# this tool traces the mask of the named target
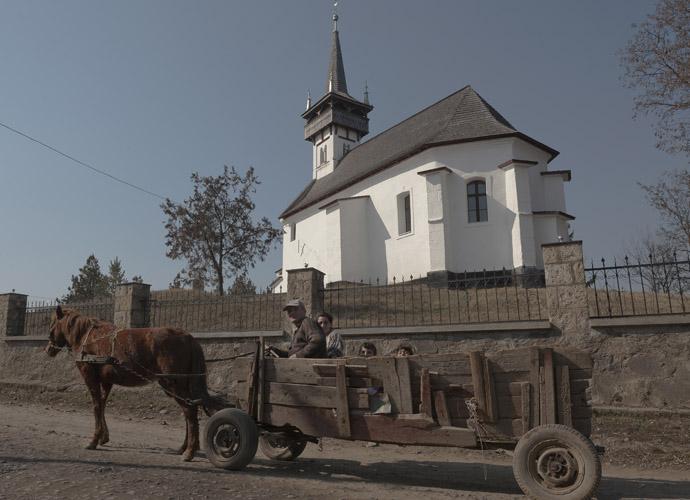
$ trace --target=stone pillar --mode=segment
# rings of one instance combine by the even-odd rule
[[[117,327],[124,328],[137,328],[150,326],[150,285],[141,283],[125,283],[116,286],[114,302],[114,322]]]
[[[582,247],[582,241],[567,242],[546,244],[542,245],[547,293],[547,304],[550,322],[559,329],[565,341],[574,343],[585,340],[590,336],[590,326]]]
[[[323,310],[323,296],[322,291],[324,287],[324,273],[314,268],[301,268],[287,271],[288,275],[288,283],[287,300],[296,299],[302,300],[305,304],[307,315],[312,317]],[[291,325],[285,316],[285,331],[291,332]]]
[[[0,337],[7,336],[19,336],[24,334],[24,327],[26,311],[27,295],[14,293],[0,294]]]

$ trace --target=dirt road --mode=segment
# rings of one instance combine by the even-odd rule
[[[403,447],[392,445],[368,447],[364,443],[324,440],[322,452],[316,445],[310,445],[300,459],[291,463],[269,461],[259,454],[251,465],[243,472],[230,472],[214,468],[202,455],[190,463],[183,463],[171,450],[181,444],[184,430],[177,415],[155,412],[145,415],[122,416],[112,413],[108,416],[111,443],[95,452],[83,449],[92,433],[92,416],[83,408],[70,408],[2,401],[0,405],[0,499],[60,499],[127,498],[146,499],[233,498],[387,498],[491,498],[502,499],[522,497],[512,475],[510,453],[501,451],[487,452],[441,448]],[[690,474],[685,470],[659,471],[627,469],[606,466],[598,498],[690,498]]]

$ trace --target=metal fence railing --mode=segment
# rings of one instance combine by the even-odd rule
[[[24,321],[24,335],[45,335],[47,339],[50,326],[51,319],[58,303],[57,301],[32,301],[27,303]],[[114,302],[112,298],[102,298],[89,301],[60,304],[63,308],[67,308],[77,310],[82,315],[96,318],[112,322],[114,318]]]
[[[595,266],[593,260],[590,267],[585,268],[586,281],[588,288],[588,304],[590,317],[600,318],[605,317],[612,317],[690,313],[690,254],[684,259],[679,259],[677,253],[664,259],[656,259],[651,255],[645,260],[641,259],[633,261],[626,256],[620,264],[615,258],[612,265],[607,263],[605,259],[601,259],[601,266]]]
[[[378,280],[370,281],[332,283],[321,291],[325,310],[334,316],[334,328],[416,326],[536,320],[548,319],[543,270],[517,274],[512,271],[500,270],[456,274],[446,281],[440,282],[424,278],[393,278],[389,283],[382,283]]]
[[[221,296],[200,291],[180,290],[170,290],[162,292],[153,292],[150,304],[150,326],[169,326],[184,329],[191,332],[252,331],[282,330],[282,309],[287,294],[270,292],[243,295],[233,294]]]

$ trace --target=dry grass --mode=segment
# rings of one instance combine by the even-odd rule
[[[409,283],[383,286],[354,285],[324,290],[324,308],[334,316],[336,328],[437,325],[548,319],[545,288],[503,287],[459,290],[433,287],[423,283]]]
[[[588,305],[590,317],[613,317],[643,315],[673,314],[690,313],[690,297],[672,292],[635,292],[612,290],[608,291],[588,289]]]

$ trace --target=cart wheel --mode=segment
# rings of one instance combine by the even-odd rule
[[[306,449],[307,442],[284,437],[274,434],[268,433],[259,437],[259,445],[263,453],[267,458],[280,461],[291,461],[298,457]]]
[[[232,408],[220,410],[209,419],[205,427],[205,449],[207,458],[217,467],[232,470],[240,470],[250,463],[256,454],[258,443],[258,429],[251,417],[241,410]]]
[[[601,464],[595,448],[591,441],[576,430],[564,425],[550,424],[536,427],[524,434],[516,446],[513,461],[513,472],[517,482],[525,494],[531,498],[542,500],[556,499],[561,500],[572,500],[589,499],[594,495],[601,478]]]

